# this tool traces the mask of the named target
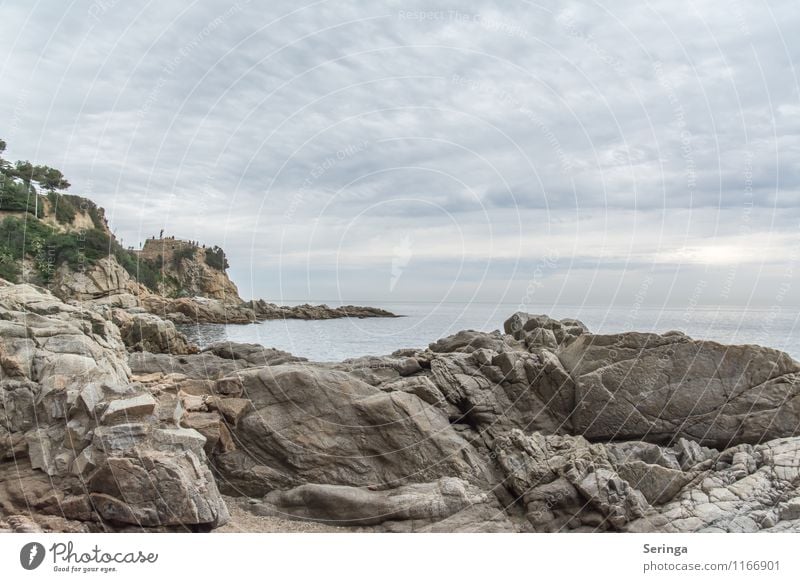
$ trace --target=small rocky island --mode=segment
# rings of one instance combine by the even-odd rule
[[[224,252],[161,236],[148,240],[141,250],[125,249],[111,236],[100,209],[87,200],[54,192],[65,186],[48,169],[4,164],[0,249],[0,531],[30,532],[171,531],[578,532],[800,532],[800,364],[781,351],[752,345],[730,346],[692,339],[681,332],[593,334],[579,321],[516,312],[494,333],[463,331],[422,348],[334,363],[315,363],[262,345],[223,343],[199,349],[177,330],[175,321],[248,322],[274,317],[318,318],[392,316],[386,312],[361,308],[280,307],[264,302],[243,302],[226,274]],[[46,196],[30,190],[34,181],[49,191]]]

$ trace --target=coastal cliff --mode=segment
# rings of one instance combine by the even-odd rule
[[[136,311],[143,310],[177,323],[205,323],[240,324],[279,318],[308,319],[325,319],[347,317],[395,317],[392,313],[375,308],[351,306],[333,308],[323,305],[313,306],[283,307],[261,300],[243,301],[234,282],[227,276],[228,260],[222,248],[162,234],[146,239],[140,249],[124,247],[111,230],[103,209],[87,198],[63,193],[70,185],[59,170],[22,161],[12,164],[0,156],[0,277],[12,283],[29,283],[51,289],[61,300],[86,306],[95,304]],[[0,139],[0,155],[5,151],[6,143]]]
[[[219,300],[227,303],[238,304],[243,302],[239,295],[237,287],[227,275],[228,262],[224,252],[220,247],[207,247],[194,242],[164,236],[157,238],[150,238],[146,240],[141,250],[135,252],[138,259],[157,266],[163,270],[164,276],[159,283],[158,294],[167,297],[202,297]]]

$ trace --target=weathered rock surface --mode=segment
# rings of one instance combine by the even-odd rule
[[[125,346],[131,351],[183,355],[197,352],[198,348],[190,343],[183,334],[177,330],[174,323],[148,313],[137,313],[120,309],[114,309],[112,313],[112,320],[119,328]]]
[[[380,530],[403,532],[413,531],[486,532],[516,531],[494,496],[463,480],[451,477],[444,477],[434,482],[406,485],[384,491],[375,491],[363,488],[335,485],[307,484],[285,491],[275,491],[265,496],[263,502],[250,509],[256,514],[305,519],[341,526],[380,526]]]
[[[260,300],[254,300],[244,304],[254,311],[257,320],[282,319],[292,319],[315,320],[332,319],[349,317],[354,318],[385,317],[398,317],[394,314],[381,308],[349,305],[332,308],[326,305],[315,305],[305,304],[297,306],[280,306]]]
[[[216,379],[236,371],[252,367],[277,365],[286,363],[306,361],[306,358],[297,357],[283,351],[254,344],[235,344],[228,341],[208,346],[199,353],[179,354],[143,352],[130,353],[128,361],[133,373],[138,374],[158,373],[167,374],[180,374],[193,378]]]
[[[210,345],[203,349],[203,353],[211,354],[224,359],[241,361],[245,363],[249,366],[269,366],[295,362],[307,361],[307,359],[295,356],[288,352],[271,348],[267,348],[258,344],[247,344],[227,342],[222,342]]]
[[[132,381],[119,328],[97,312],[66,304],[45,290],[28,285],[10,285],[0,281],[0,395],[0,516],[29,513],[31,506],[38,512],[33,518],[51,524],[46,516],[58,516],[67,521],[87,524],[90,529],[137,527],[187,527],[210,528],[225,522],[228,514],[203,453],[205,438],[196,431],[178,427],[175,414],[156,415],[160,402],[141,384]],[[70,531],[73,526],[64,523],[63,531]]]
[[[233,431],[237,441],[253,461],[293,478],[296,483],[342,484],[361,486],[396,487],[403,484],[425,482],[445,476],[458,477],[470,482],[487,485],[491,479],[489,468],[475,449],[454,430],[443,413],[412,394],[401,392],[385,393],[343,372],[299,364],[287,364],[238,372],[244,387],[244,393],[253,405],[254,411],[241,418]],[[265,492],[270,483],[264,483]]]
[[[693,340],[680,333],[594,335],[579,322],[517,313],[506,324],[506,334],[463,331],[420,350],[401,350],[389,356],[356,358],[335,364],[309,362],[282,351],[251,344],[218,343],[196,354],[171,323],[139,310],[65,304],[46,291],[31,286],[0,284],[0,528],[11,531],[102,531],[212,529],[228,520],[228,512],[220,492],[252,499],[236,508],[262,518],[314,521],[355,531],[800,531],[800,414],[797,397],[800,364],[780,352],[755,346],[727,346]]]
[[[507,476],[509,486],[526,508],[528,519],[537,531],[591,531],[740,532],[796,530],[800,469],[800,438],[779,439],[755,446],[744,444],[721,451],[712,450],[705,460],[681,468],[680,463],[686,444],[666,448],[647,443],[591,444],[582,438],[535,434],[527,436],[516,430],[496,442],[497,457]]]
[[[125,308],[138,306],[138,297],[149,294],[145,288],[132,279],[125,269],[121,266],[113,256],[108,256],[100,259],[84,271],[72,271],[67,264],[61,265],[55,272],[51,288],[56,295],[65,301],[69,300],[77,302],[91,302]]]
[[[588,332],[588,328],[580,321],[573,319],[556,320],[544,315],[533,315],[521,312],[517,312],[504,323],[505,332],[526,345],[530,349],[539,348],[554,349],[567,346],[584,333]]]
[[[755,443],[797,433],[800,416],[800,364],[782,352],[757,346],[725,346],[714,342],[698,341],[677,333],[661,335],[634,332],[607,336],[584,334],[556,354],[575,383],[575,408],[571,418],[573,431],[591,440],[608,440],[643,439],[655,442],[668,442],[678,437],[686,437],[704,445],[723,447],[743,442]]]
[[[219,299],[202,297],[187,297],[173,298],[153,294],[142,298],[141,304],[149,312],[179,324],[204,323],[239,324],[254,323],[257,319],[254,312],[241,303],[233,302],[226,302]]]
[[[244,324],[271,319],[328,319],[350,317],[397,317],[390,312],[374,307],[345,306],[333,308],[323,305],[280,306],[260,300],[245,302],[239,297],[237,288],[226,273],[208,266],[203,258],[203,249],[197,247],[192,256],[181,261],[177,267],[169,263],[167,270],[179,284],[179,291],[189,296],[173,297],[168,292],[176,289],[160,289],[158,293],[152,292],[132,278],[113,256],[101,258],[83,271],[74,271],[66,263],[56,269],[49,288],[64,301],[89,309],[106,306],[128,310],[143,323],[141,309],[170,322],[182,324],[212,323],[227,324]],[[146,257],[156,257],[159,253],[156,245],[145,253]],[[151,246],[158,242],[148,239]]]
[[[260,300],[245,302],[218,299],[213,297],[190,297],[170,298],[159,295],[142,296],[141,304],[150,312],[180,324],[205,323],[245,324],[265,320],[282,319],[320,320],[353,317],[357,318],[380,317],[398,317],[390,312],[378,308],[353,306],[331,307],[323,305],[280,306]]]
[[[800,531],[800,437],[774,440],[754,446],[744,444],[714,454],[710,459],[691,468],[689,472],[696,475],[690,483],[684,487],[668,502],[656,508],[654,512],[627,524],[624,530],[637,532],[658,531],[746,532],[763,531]]]

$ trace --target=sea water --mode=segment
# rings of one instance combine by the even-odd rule
[[[336,361],[366,355],[385,355],[401,348],[422,348],[439,339],[465,329],[484,331],[502,329],[503,322],[521,306],[512,304],[468,303],[415,303],[359,303],[389,310],[404,317],[394,318],[352,318],[314,321],[294,320],[273,320],[243,325],[204,324],[178,326],[190,339],[203,347],[215,342],[224,341],[259,344],[280,349],[316,361]],[[715,307],[699,307],[688,309],[527,305],[524,310],[530,313],[543,313],[556,318],[575,318],[583,321],[594,333],[612,333],[626,331],[662,332],[680,330],[695,338],[734,344],[758,344],[786,351],[796,359],[800,359],[800,310]],[[334,307],[336,302],[326,302]]]

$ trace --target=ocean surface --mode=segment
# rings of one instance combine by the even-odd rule
[[[280,349],[316,361],[336,361],[366,355],[385,355],[401,348],[421,348],[438,339],[465,329],[488,331],[502,328],[504,320],[520,309],[520,305],[480,303],[364,303],[360,305],[374,305],[404,316],[399,318],[344,319],[319,321],[275,320],[245,325],[204,324],[178,326],[191,340],[203,347],[214,342],[225,341],[259,344]],[[734,344],[758,344],[786,351],[796,359],[800,359],[800,309],[707,308],[679,309],[621,308],[575,306],[545,306],[527,305],[524,310],[530,313],[544,313],[556,318],[580,318],[594,333],[610,333],[635,330],[660,332],[680,330],[695,338]],[[335,307],[335,301],[326,303]]]

